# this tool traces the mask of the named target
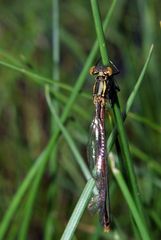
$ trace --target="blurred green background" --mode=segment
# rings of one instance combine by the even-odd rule
[[[126,127],[142,199],[148,219],[153,239],[160,239],[161,235],[161,182],[160,178],[161,174],[161,113],[160,109],[161,83],[161,53],[160,0],[150,0],[135,1],[119,0],[116,4],[108,29],[106,33],[108,50],[110,58],[120,70],[120,74],[117,78],[120,89],[119,98],[123,109],[127,99],[138,77],[152,43],[154,44],[154,52],[142,85],[132,110],[126,122]],[[0,214],[1,220],[11,201],[13,196],[36,159],[47,144],[52,133],[58,126],[54,123],[46,103],[43,84],[37,84],[32,78],[0,64],[0,197]],[[0,60],[27,70],[52,80],[55,76],[53,58],[55,50],[53,49],[55,37],[53,33],[54,17],[53,1],[23,0],[7,0],[0,3]],[[61,134],[57,142],[57,149],[51,156],[35,199],[27,239],[60,239],[61,235],[85,184],[85,180],[63,136]],[[58,67],[60,71],[60,81],[68,86],[73,87],[77,78],[90,51],[96,36],[90,1],[70,0],[59,1],[60,43],[60,61]],[[127,206],[111,173],[110,175],[110,186],[111,208],[113,219],[113,231],[109,234],[103,234],[99,226],[97,215],[92,216],[86,210],[78,226],[74,239],[135,239],[131,224]],[[82,91],[87,93],[88,98],[80,94],[75,103],[75,107],[81,107],[82,111],[78,113],[72,108],[65,126],[77,145],[83,157],[87,164],[86,149],[90,123],[93,116],[94,107],[92,101],[92,80],[88,75]],[[19,230],[25,214],[24,210],[28,194],[27,192],[11,224],[6,239],[18,239]],[[70,92],[56,86],[53,90],[53,100],[56,104],[60,117],[62,113]],[[101,0],[99,3],[103,20],[111,5],[111,1]],[[99,52],[96,60],[100,58]]]

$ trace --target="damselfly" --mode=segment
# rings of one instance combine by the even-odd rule
[[[95,114],[91,124],[91,128],[89,141],[88,146],[88,158],[90,166],[91,173],[96,183],[96,187],[97,193],[93,195],[88,207],[92,212],[98,210],[101,225],[104,227],[104,231],[107,232],[110,230],[110,211],[109,190],[108,181],[107,156],[105,136],[105,109],[107,100],[112,106],[116,97],[116,89],[118,89],[113,79],[113,75],[118,74],[119,70],[112,64],[117,71],[115,74],[111,67],[101,66],[93,66],[90,70],[90,74],[95,76],[95,82],[93,88],[93,102],[95,106]]]

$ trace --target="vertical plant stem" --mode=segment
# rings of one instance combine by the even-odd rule
[[[45,90],[45,94],[48,105],[51,112],[54,117],[56,122],[64,136],[64,137],[69,145],[70,148],[74,155],[76,160],[86,179],[89,180],[91,177],[91,175],[83,159],[76,146],[76,145],[66,129],[61,122],[55,109],[55,107],[52,103],[49,92],[49,86],[46,86]]]
[[[59,81],[60,77],[59,63],[60,61],[60,35],[59,18],[59,0],[53,0],[52,3],[52,12],[53,16],[52,27],[52,48],[53,66],[53,79],[57,81]]]
[[[23,240],[27,239],[27,235],[32,215],[33,206],[36,198],[36,195],[38,191],[39,184],[43,175],[43,168],[41,167],[35,177],[33,181],[33,183],[30,189],[29,190],[28,197],[24,210],[24,219],[23,219],[19,233],[19,240]],[[58,0],[53,0],[53,8],[54,12],[53,17],[53,32],[52,30],[53,36],[52,34],[53,52],[53,79],[57,81],[59,80],[59,25],[58,21],[59,22],[58,18],[59,18]],[[56,163],[55,154],[52,154],[52,159],[50,162],[52,166],[50,166],[51,171],[55,171],[56,166],[55,161]],[[52,128],[54,131],[55,122],[54,124],[54,119],[52,119]],[[55,87],[58,91],[58,85],[55,85]],[[47,221],[47,223],[51,223],[51,221]],[[50,229],[48,226],[46,229]],[[51,198],[54,199],[54,197]]]
[[[0,239],[4,239],[6,232],[13,217],[25,193],[32,181],[38,170],[42,168],[43,169],[45,169],[46,165],[52,146],[50,143],[46,148],[40,155],[37,160],[35,164],[31,169],[28,174],[19,188],[12,201],[9,207],[6,212],[4,217],[0,225]]]
[[[140,74],[135,86],[128,99],[126,105],[124,112],[126,115],[130,110],[131,108],[133,103],[136,96],[136,94],[137,94],[141,84],[144,77],[145,73],[147,70],[148,65],[151,58],[154,46],[153,44],[152,44],[149,51],[146,61],[141,72],[141,74]]]
[[[129,147],[127,136],[124,129],[123,122],[120,110],[117,103],[114,106],[114,111],[116,123],[120,139],[121,148],[123,152],[123,154],[125,158],[124,164],[126,169],[126,175],[129,175],[126,178],[129,183],[129,186],[132,191],[133,194],[132,194],[135,200],[137,206],[141,215],[143,215],[142,210],[141,203],[140,201],[138,188],[135,175],[130,152]]]
[[[48,207],[49,205],[47,219],[44,231],[45,239],[45,240],[49,240],[53,238],[54,230],[52,231],[54,224],[54,214],[52,214],[54,208],[55,202],[55,200],[54,195],[55,195],[58,188],[56,188],[57,180],[56,182],[58,169],[57,154],[57,146],[55,146],[51,154],[49,164],[49,173],[51,177],[52,181],[49,184],[48,190],[49,194],[48,199]],[[52,53],[53,71],[52,75],[53,79],[54,80],[58,82],[60,81],[60,33],[59,14],[59,0],[52,0]],[[58,125],[53,115],[51,115],[51,134],[56,131],[57,131],[58,127]],[[55,111],[59,114],[59,105],[55,98],[52,101],[55,107]],[[59,93],[59,87],[57,84],[53,84],[53,87],[56,92]]]
[[[81,195],[73,212],[69,221],[61,238],[61,240],[68,240],[72,239],[72,237],[76,228],[85,209],[87,205],[93,189],[95,184],[95,183],[94,179],[91,178],[87,183]]]
[[[33,184],[29,190],[29,192],[28,196],[27,201],[24,208],[24,216],[20,229],[17,240],[18,239],[21,240],[25,240],[29,237],[27,235],[28,233],[29,225],[32,215],[33,208],[36,197],[38,190],[39,185],[43,174],[44,173],[43,168],[44,167],[41,167],[38,172],[34,179]]]
[[[99,7],[97,0],[91,0],[92,11],[93,13],[95,25],[96,32],[99,45],[101,55],[102,59],[102,63],[105,65],[108,65],[109,64],[109,60],[107,52],[106,42],[105,41],[105,37],[103,31],[102,23],[100,14]]]
[[[136,224],[140,233],[141,238],[144,240],[150,240],[150,237],[147,231],[146,227],[142,218],[140,218],[140,214],[137,208],[134,200],[131,194],[130,193],[128,188],[120,171],[115,166],[115,160],[111,153],[110,157],[111,167],[111,168],[115,178],[125,198],[130,209]]]

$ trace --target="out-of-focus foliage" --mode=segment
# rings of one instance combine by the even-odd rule
[[[161,223],[160,219],[161,211],[161,183],[160,179],[161,173],[161,121],[160,100],[161,78],[161,50],[160,1],[150,1],[146,0],[140,1],[134,1],[118,0],[106,34],[110,58],[120,70],[120,74],[117,78],[121,90],[119,94],[122,109],[137,79],[146,58],[150,45],[154,43],[154,53],[142,86],[133,108],[133,113],[129,114],[126,127],[132,153],[141,194],[151,228],[153,239],[160,239]],[[37,157],[47,144],[52,132],[52,118],[45,101],[44,88],[36,83],[30,78],[16,71],[0,66],[0,194],[1,198],[0,205],[0,217],[4,214],[11,201],[14,194]],[[25,0],[7,1],[0,2],[0,61],[4,61],[52,79],[53,75],[53,46],[52,42],[53,30],[53,7],[51,1]],[[51,156],[35,200],[31,221],[28,233],[28,239],[59,239],[85,183],[84,178],[62,134],[57,141],[57,149],[55,157]],[[60,81],[72,87],[83,66],[85,60],[96,37],[91,9],[90,1],[71,1],[59,1],[60,17]],[[108,235],[96,230],[97,216],[91,216],[86,210],[76,232],[77,239],[100,239],[101,234],[103,239],[134,239],[128,210],[115,182],[111,176],[110,183],[111,206],[113,217],[113,231]],[[93,107],[92,100],[79,94],[75,108],[80,107],[85,110],[78,113],[73,108],[65,125],[74,140],[86,162],[86,147],[89,127],[93,114]],[[12,223],[6,239],[17,239],[22,221],[24,216],[28,193],[27,192],[19,209]],[[57,104],[60,116],[63,112],[64,105],[68,98],[70,92],[60,88],[53,99]],[[101,0],[99,2],[103,20],[109,9],[111,1]],[[92,95],[92,79],[87,75],[87,80],[82,90]],[[47,238],[47,233],[51,234],[52,238]],[[96,61],[100,57],[99,53]],[[48,226],[52,226],[49,230]]]

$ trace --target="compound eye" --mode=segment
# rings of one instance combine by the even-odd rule
[[[90,75],[94,75],[98,74],[98,71],[94,65],[93,67],[91,67],[89,71]]]
[[[97,75],[99,72],[98,71],[94,71],[93,74],[93,75]]]
[[[105,75],[111,76],[113,73],[112,68],[111,67],[107,67],[105,71],[104,72]]]
[[[95,66],[92,66],[89,71],[90,75],[93,75],[95,71]]]

